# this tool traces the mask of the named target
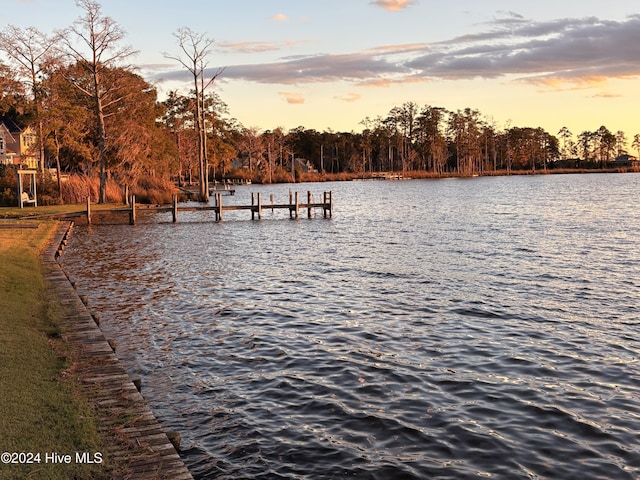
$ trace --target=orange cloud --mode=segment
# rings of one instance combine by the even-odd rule
[[[369,3],[383,8],[389,11],[399,11],[403,9],[407,8],[412,5],[417,4],[417,0],[376,0]]]
[[[424,78],[413,76],[407,76],[402,78],[375,78],[363,81],[358,83],[359,86],[365,87],[388,88],[395,85],[412,84],[426,82],[430,81],[428,78]]]
[[[361,95],[356,93],[350,93],[345,96],[339,97],[341,96],[335,96],[334,99],[335,99],[350,103],[355,102],[361,98]]]
[[[522,78],[517,81],[521,83],[525,83],[557,90],[577,90],[586,89],[603,86],[607,83],[608,78],[600,75],[596,76],[591,75],[579,76],[564,76],[551,75],[547,76],[537,76],[526,78]]]
[[[287,103],[292,104],[303,104],[306,102],[305,101],[304,97],[300,94],[293,92],[278,92],[281,96],[285,97]]]
[[[609,99],[616,98],[620,98],[624,95],[614,93],[602,92],[593,95],[593,98],[598,98]]]
[[[288,19],[288,18],[285,14],[279,13],[270,18],[275,21],[287,21]]]

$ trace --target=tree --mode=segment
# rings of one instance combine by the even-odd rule
[[[266,180],[269,184],[273,182],[273,176],[276,166],[276,159],[280,158],[280,166],[282,166],[282,158],[285,139],[284,131],[280,126],[272,131],[263,132],[262,136],[263,142],[266,146],[267,152],[267,175]]]
[[[611,159],[612,153],[615,149],[616,143],[616,136],[604,126],[601,126],[593,135],[596,142],[600,166],[603,167],[605,163]]]
[[[120,47],[119,43],[124,39],[125,33],[114,20],[102,14],[100,4],[92,0],[77,0],[77,5],[83,9],[84,13],[62,36],[66,51],[73,59],[89,76],[91,82],[82,82],[78,79],[70,79],[74,86],[91,100],[97,133],[97,144],[100,182],[98,203],[106,203],[106,190],[108,155],[107,139],[108,135],[105,119],[129,94],[113,76],[115,69],[135,53],[129,46]]]
[[[178,179],[179,185],[185,177],[190,185],[192,182],[193,166],[196,159],[196,153],[193,148],[195,144],[192,140],[193,129],[188,126],[193,124],[193,111],[190,100],[186,97],[180,95],[175,91],[170,91],[167,99],[163,103],[165,110],[162,118],[162,122],[172,135],[177,152],[179,165],[179,175]]]
[[[42,85],[43,89],[42,103],[45,121],[44,135],[45,139],[45,147],[55,159],[60,199],[62,201],[61,176],[61,154],[64,148],[68,157],[79,158],[91,158],[91,153],[86,141],[91,129],[87,126],[90,124],[89,111],[86,104],[78,102],[75,95],[76,89],[66,80],[69,76],[68,69],[78,67],[61,67],[48,72],[47,76]]]
[[[18,71],[28,86],[32,96],[34,113],[37,126],[39,153],[39,171],[44,172],[45,164],[43,122],[42,115],[42,98],[40,84],[43,78],[43,74],[49,63],[53,61],[54,55],[54,48],[58,37],[49,37],[33,27],[23,29],[9,24],[0,34],[0,50],[4,51],[13,63],[18,66]]]
[[[623,130],[618,130],[616,133],[615,137],[616,141],[616,156],[620,156],[626,153],[627,141],[626,135]]]
[[[134,186],[141,175],[145,174],[152,176],[167,174],[165,168],[162,133],[156,125],[156,118],[160,117],[157,107],[157,98],[156,90],[138,75],[126,70],[109,71],[108,81],[117,80],[120,90],[127,93],[127,98],[118,104],[118,109],[105,117],[105,124],[110,134],[107,140],[108,160],[107,167],[114,170],[120,183],[127,189]],[[156,145],[161,148],[155,150]]]
[[[447,144],[444,129],[446,110],[440,107],[434,107],[427,105],[422,110],[418,118],[419,146],[419,150],[421,155],[424,159],[425,168],[435,172],[442,173],[447,159]]]
[[[481,157],[481,124],[479,111],[467,108],[463,111],[450,112],[448,122],[448,131],[452,138],[456,154],[456,169],[458,173],[465,174],[475,173],[479,171],[479,161]]]
[[[587,162],[593,159],[593,150],[594,132],[584,131],[578,136],[578,150],[583,160]]]
[[[163,103],[164,111],[161,121],[172,134],[178,152],[180,172],[179,182],[186,176],[191,184],[193,169],[198,164],[197,174],[199,174],[198,150],[201,144],[197,139],[195,99],[181,95],[177,91],[172,91]],[[216,169],[222,168],[225,173],[228,166],[228,155],[233,156],[233,149],[227,139],[229,127],[229,121],[223,117],[227,112],[227,106],[214,91],[213,93],[205,94],[201,117],[206,137],[206,158],[213,158],[210,163],[207,159],[207,164],[212,168],[214,180],[217,175]]]
[[[562,155],[562,160],[566,160],[570,151],[570,142],[573,135],[567,127],[563,126],[558,133],[559,137],[563,140]]]
[[[640,158],[640,134],[635,134],[634,137],[632,145],[632,147],[636,149],[638,153],[638,158]]]
[[[6,65],[0,62],[0,114],[5,114],[18,111],[19,109],[20,100],[24,94],[23,84],[16,80],[13,70]]]
[[[205,35],[194,32],[187,27],[179,28],[174,35],[182,52],[180,55],[172,55],[165,53],[165,57],[176,61],[189,71],[192,76],[194,87],[193,91],[195,99],[195,112],[194,116],[198,145],[197,154],[199,167],[200,197],[202,201],[208,201],[209,197],[207,148],[206,143],[206,129],[204,115],[204,92],[223,71],[219,68],[209,80],[205,82],[205,70],[208,65],[207,59],[214,41]]]

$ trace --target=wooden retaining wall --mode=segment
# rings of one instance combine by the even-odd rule
[[[77,367],[75,371],[84,394],[96,411],[96,422],[105,442],[105,451],[101,452],[106,463],[118,467],[113,478],[127,478],[145,480],[194,480],[167,435],[162,429],[138,389],[117,358],[113,350],[86,306],[87,299],[80,297],[57,259],[62,253],[73,224],[69,222],[61,222],[54,237],[42,258],[45,280],[54,292],[64,311],[61,327],[63,337],[76,354]]]

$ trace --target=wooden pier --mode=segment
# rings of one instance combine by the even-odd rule
[[[277,209],[284,209],[289,211],[289,215],[291,219],[298,219],[300,210],[307,210],[307,218],[312,218],[313,209],[323,209],[323,218],[331,218],[333,205],[332,196],[332,192],[324,192],[322,202],[314,203],[312,194],[309,190],[307,193],[307,203],[300,203],[299,192],[289,192],[289,203],[283,204],[275,204],[273,195],[270,196],[270,203],[264,204],[260,193],[256,194],[252,193],[251,200],[251,205],[223,205],[222,194],[215,194],[215,205],[211,207],[192,207],[197,210],[210,209],[214,211],[216,216],[216,221],[222,221],[224,211],[239,210],[250,210],[252,220],[255,220],[257,215],[258,220],[262,219],[263,211],[265,208],[273,211]],[[176,202],[176,198],[174,195],[174,210],[173,221],[177,223],[177,210],[190,211],[190,207],[178,208]]]
[[[301,202],[299,192],[290,192],[288,203],[276,203],[273,195],[269,195],[269,201],[265,203],[260,193],[251,193],[251,205],[230,204],[223,203],[223,193],[214,195],[214,205],[191,205],[181,206],[178,201],[178,195],[173,195],[172,205],[144,205],[136,203],[135,196],[131,196],[129,206],[116,208],[96,209],[95,215],[112,214],[128,215],[128,223],[135,226],[139,212],[171,212],[173,222],[178,223],[179,212],[213,212],[215,221],[219,222],[223,220],[224,212],[239,210],[250,211],[252,220],[262,220],[264,210],[288,210],[290,219],[296,220],[300,218],[300,212],[306,211],[308,219],[313,218],[313,212],[318,209],[322,211],[323,218],[327,219],[332,218],[333,210],[333,198],[332,191],[323,192],[322,201],[316,202],[311,192],[307,192],[306,202]],[[82,221],[83,217],[89,225],[94,222],[91,200],[87,198],[85,210],[63,213],[36,215],[21,217],[22,220],[46,218],[65,220]]]
[[[200,205],[186,206],[180,206],[176,195],[173,196],[172,205],[158,205],[154,206],[140,205],[135,202],[135,196],[131,197],[129,207],[105,210],[100,210],[100,213],[128,213],[131,226],[135,224],[139,212],[171,212],[173,222],[178,223],[179,212],[187,212],[208,211],[213,212],[215,221],[219,222],[223,220],[224,212],[238,210],[250,211],[252,220],[262,220],[264,210],[288,210],[290,218],[296,220],[300,218],[300,212],[306,210],[308,219],[313,218],[313,211],[317,209],[322,210],[323,219],[332,218],[333,208],[333,196],[331,191],[323,193],[322,202],[314,202],[312,192],[307,192],[306,202],[302,203],[298,192],[289,192],[289,203],[275,203],[274,196],[270,195],[268,203],[264,203],[261,193],[251,193],[251,205],[224,204],[222,192],[214,195],[214,204],[205,206]],[[91,203],[87,198],[86,212],[81,214],[86,216],[88,224],[92,223]],[[78,216],[79,212],[65,216]]]

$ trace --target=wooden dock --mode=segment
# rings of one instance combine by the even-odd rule
[[[231,188],[231,185],[225,183],[220,186],[216,185],[209,190],[210,197],[219,193],[223,195],[233,196],[236,192],[236,188]],[[179,190],[186,195],[186,197],[190,199],[197,198],[199,195],[199,189],[191,187],[190,188],[184,187],[178,187]]]
[[[130,200],[130,206],[111,209],[100,209],[99,214],[128,214],[129,224],[134,225],[140,212],[171,212],[173,222],[178,223],[179,212],[187,212],[208,211],[214,213],[214,220],[218,222],[223,220],[224,212],[239,210],[250,211],[252,220],[262,220],[264,210],[288,210],[290,219],[296,220],[300,218],[300,212],[306,212],[308,219],[313,218],[313,212],[318,209],[322,211],[323,218],[328,219],[333,217],[333,196],[331,191],[323,192],[322,201],[315,203],[312,192],[307,192],[306,202],[301,202],[298,192],[289,192],[289,203],[275,203],[273,194],[269,198],[269,202],[265,203],[260,193],[251,193],[251,205],[227,204],[223,203],[223,193],[214,195],[214,205],[193,205],[181,206],[177,199],[177,195],[173,196],[172,205],[145,205],[137,204],[133,195]],[[49,215],[41,215],[22,217],[22,219],[51,218],[75,220],[85,217],[88,224],[92,224],[92,205],[89,198],[87,198],[86,209],[82,211]]]
[[[117,471],[111,472],[112,478],[132,478],[144,480],[194,480],[169,438],[169,434],[164,432],[139,391],[140,381],[132,380],[118,360],[111,345],[105,338],[96,321],[87,308],[87,298],[79,295],[57,260],[66,244],[72,224],[60,224],[51,245],[44,251],[42,259],[45,280],[52,289],[63,310],[62,335],[74,352],[74,372],[80,384],[82,393],[94,409],[99,430],[104,440],[105,451],[101,452],[106,466]]]
[[[207,208],[213,210],[216,216],[216,221],[222,221],[223,211],[238,210],[250,210],[252,220],[255,220],[257,215],[258,220],[262,219],[263,212],[264,208],[273,210],[280,209],[288,210],[291,219],[298,219],[300,210],[306,210],[308,219],[312,218],[314,209],[322,209],[324,218],[332,218],[333,203],[332,192],[323,192],[323,201],[314,203],[312,193],[307,191],[307,203],[300,203],[299,192],[290,192],[289,197],[289,203],[283,204],[278,204],[274,203],[274,197],[270,195],[270,203],[264,204],[260,193],[256,194],[252,193],[251,200],[251,205],[223,205],[222,194],[215,194],[215,205],[211,207],[198,207],[202,210]],[[180,209],[177,205],[175,196],[174,195],[173,216],[173,221],[177,223],[177,211],[181,210],[186,211],[190,208],[188,207]]]
[[[264,203],[260,193],[251,193],[251,205],[224,204],[222,192],[214,195],[214,205],[208,206],[179,206],[176,195],[173,196],[172,206],[143,207],[144,211],[152,210],[159,211],[171,211],[174,224],[178,221],[178,212],[212,211],[215,215],[215,221],[223,221],[223,211],[245,210],[251,212],[251,220],[261,220],[265,209],[275,210],[280,209],[288,210],[291,219],[298,219],[301,211],[307,211],[307,217],[312,218],[314,209],[321,209],[325,218],[331,218],[333,210],[333,196],[331,191],[323,193],[323,202],[314,202],[312,193],[307,191],[307,203],[300,203],[299,192],[289,192],[289,203],[274,203],[274,195],[270,195],[270,203]],[[135,198],[131,200],[130,223],[135,225],[136,215],[136,209]]]

